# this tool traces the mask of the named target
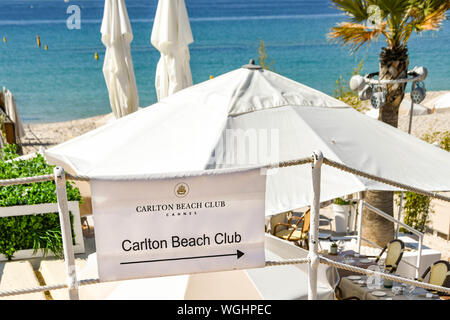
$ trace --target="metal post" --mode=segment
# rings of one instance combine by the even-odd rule
[[[416,270],[416,275],[417,279],[420,276],[419,271],[421,262],[422,246],[423,240],[423,236],[419,236],[418,253],[416,264],[417,269]],[[411,100],[410,118],[409,121],[408,134],[411,134],[412,126],[413,110],[414,104],[412,99],[410,96]],[[412,84],[411,93],[414,89],[417,82],[413,82]],[[399,222],[401,218],[401,206],[400,208],[398,218]],[[398,236],[399,224],[397,224],[397,238]],[[403,191],[401,194],[401,201],[403,200]],[[400,206],[401,204],[402,202],[400,202]]]
[[[78,289],[78,284],[76,276],[75,260],[72,240],[72,236],[66,189],[66,182],[64,170],[62,167],[55,167],[54,169],[56,188],[59,215],[61,227],[63,245],[64,257],[66,268],[69,294],[70,300],[79,300]]]
[[[410,116],[409,121],[408,134],[412,133],[411,132],[412,125],[413,111],[414,105],[412,97],[410,95],[411,103]],[[415,89],[415,85],[416,83],[414,82],[412,83],[411,92]]]
[[[400,195],[400,198],[398,211],[397,220],[400,221],[401,221],[402,208],[403,204],[404,192],[402,191]],[[398,238],[399,234],[399,229],[400,227],[398,223],[396,224],[395,237],[396,238]]]
[[[321,166],[323,162],[323,155],[321,151],[313,151],[312,176],[312,192],[311,215],[309,239],[309,251],[308,256],[310,260],[308,271],[308,278],[309,282],[308,287],[308,300],[317,300],[317,273],[319,265],[318,247],[319,243],[318,241],[319,227],[320,201],[320,190],[321,170]]]
[[[363,210],[364,201],[363,198],[363,194],[364,193],[360,192],[358,194],[359,201],[358,202],[358,216],[357,235],[357,249],[358,253],[360,253],[361,245],[362,230]]]
[[[412,119],[414,110],[414,102],[412,101],[412,97],[408,97],[411,99],[411,108],[409,111],[409,117],[408,134],[411,134],[412,123]],[[402,212],[403,198],[403,190],[400,194],[400,203],[398,207],[398,213],[397,220],[400,221]],[[398,235],[400,227],[397,223],[397,227],[395,229],[395,237],[398,238]],[[411,86],[411,92],[413,91],[416,86],[416,82],[414,81]]]
[[[421,258],[422,252],[423,236],[419,236],[418,250],[418,254],[416,262],[416,278],[419,278],[420,276],[420,272]]]
[[[411,102],[410,115],[409,119],[408,134],[411,134],[412,127],[413,111],[414,105],[412,97],[410,95]],[[402,191],[400,195],[400,200],[398,212],[398,216],[397,220],[401,221],[402,205],[404,196],[404,192]],[[400,227],[398,223],[396,226],[395,235],[397,239],[399,235],[399,229]],[[414,89],[416,84],[415,81],[413,81],[411,87],[411,93]]]
[[[411,108],[409,111],[409,117],[408,134],[411,134],[412,123],[412,119],[414,111],[414,101],[413,103],[412,98],[411,96],[409,97],[411,100]],[[400,203],[398,207],[398,212],[397,219],[399,222],[402,216],[403,196],[403,190],[400,194]],[[395,229],[395,237],[398,238],[398,235],[400,227],[397,223],[397,227]],[[411,92],[413,91],[416,86],[416,82],[414,80],[413,83],[411,85]]]

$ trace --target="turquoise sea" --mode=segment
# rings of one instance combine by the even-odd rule
[[[111,112],[107,91],[102,72],[102,67],[105,49],[100,38],[100,28],[103,11],[104,0],[0,0],[0,39],[6,38],[6,42],[0,41],[0,85],[9,88],[15,96],[20,115],[25,123],[62,121],[88,117]],[[240,67],[252,58],[257,59],[260,39],[265,43],[269,61],[273,59],[275,71],[285,76],[332,95],[335,81],[341,74],[348,78],[353,68],[364,57],[364,72],[378,71],[378,51],[384,44],[384,40],[362,49],[354,55],[350,55],[349,49],[328,41],[326,35],[331,27],[346,18],[326,0],[185,0],[195,41],[190,47],[193,80],[195,84],[208,80],[210,75],[217,76]],[[157,4],[157,0],[126,0],[127,7],[133,30],[132,54],[141,106],[145,107],[156,102],[154,76],[159,53],[149,42]],[[450,90],[450,21],[445,21],[442,30],[413,36],[409,43],[410,67],[421,65],[427,67],[429,71],[426,86],[428,90]],[[77,5],[81,10],[81,28],[69,30],[66,25],[66,19],[71,15],[66,12],[69,5]],[[41,49],[36,45],[36,34],[41,38]],[[94,59],[95,52],[99,52],[99,60]],[[47,43],[48,50],[43,49]]]

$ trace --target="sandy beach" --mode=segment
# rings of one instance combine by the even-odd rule
[[[24,124],[25,136],[22,140],[23,150],[24,154],[32,153],[38,151],[40,147],[47,148],[69,140],[99,127],[105,124],[108,120],[113,119],[113,113],[97,116],[88,118],[62,122],[35,124]]]

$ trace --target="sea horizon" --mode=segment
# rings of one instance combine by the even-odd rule
[[[0,2],[0,37],[7,40],[0,42],[0,85],[9,89],[14,95],[23,123],[43,123],[74,120],[110,113],[111,109],[102,70],[105,48],[101,41],[100,27],[103,14],[104,0],[72,0],[68,2],[61,0],[8,0]],[[348,81],[354,67],[364,58],[363,73],[378,71],[378,56],[381,47],[385,45],[383,38],[351,55],[350,49],[327,39],[327,34],[335,24],[345,20],[345,16],[331,5],[329,0],[308,1],[280,0],[276,5],[266,0],[249,0],[244,3],[237,0],[225,0],[218,2],[203,0],[185,0],[195,43],[190,45],[191,67],[194,85],[241,67],[251,59],[257,60],[260,40],[264,41],[269,62],[273,61],[274,72],[333,96],[335,82],[341,74]],[[126,0],[134,37],[131,48],[141,108],[157,103],[154,81],[156,67],[160,54],[150,43],[151,30],[158,0]],[[425,83],[428,91],[450,90],[450,23],[447,19],[440,30],[412,36],[408,44],[409,56],[409,70],[418,65],[426,67],[429,73]],[[71,5],[79,6],[81,14],[80,29],[68,29],[66,23],[68,17],[67,8]],[[35,40],[38,34],[42,44],[39,48]],[[94,52],[99,54],[99,59],[95,61]]]

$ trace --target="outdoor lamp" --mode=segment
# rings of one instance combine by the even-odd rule
[[[386,103],[387,91],[386,85],[402,83],[412,82],[411,95],[411,99],[412,103],[418,104],[424,100],[426,96],[426,90],[424,81],[427,76],[428,72],[425,67],[419,67],[415,66],[411,71],[407,72],[407,76],[405,78],[397,79],[374,79],[375,76],[379,76],[379,72],[367,74],[365,76],[357,75],[352,76],[349,83],[349,86],[352,91],[358,92],[358,96],[361,101],[370,100],[372,107],[376,109],[383,107]]]
[[[365,84],[365,81],[363,76],[359,75],[354,75],[350,80],[349,86],[352,91],[360,91],[364,88]]]
[[[358,96],[361,101],[368,100],[371,98],[373,92],[373,88],[372,85],[368,84],[365,84],[363,88],[363,89],[358,92]]]
[[[372,90],[372,85],[368,84],[363,76],[359,75],[354,75],[350,80],[349,85],[350,89],[355,92],[358,92],[358,96],[360,100],[367,100],[371,97],[373,89]]]
[[[426,92],[425,83],[422,81],[418,81],[413,83],[413,87],[410,94],[413,103],[418,104],[422,102],[425,98],[426,96]]]
[[[386,100],[386,90],[384,87],[376,86],[374,91],[375,91],[372,95],[370,99],[372,107],[376,109],[380,108],[385,104]],[[379,88],[383,89],[381,90],[383,91],[379,91]]]
[[[424,66],[419,67],[415,66],[411,71],[410,73],[414,75],[415,75],[421,79],[419,80],[424,80],[426,78],[428,73],[427,68],[423,67]]]

